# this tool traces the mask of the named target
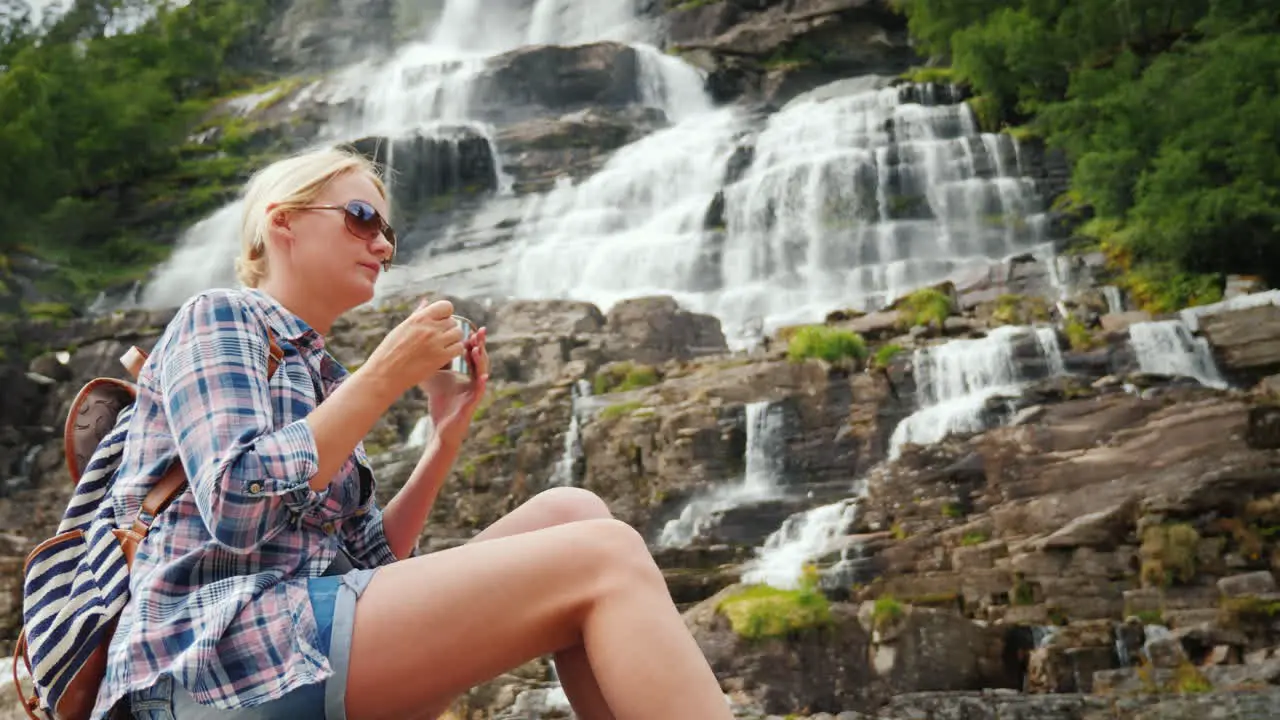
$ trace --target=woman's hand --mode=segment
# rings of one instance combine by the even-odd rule
[[[465,352],[461,330],[452,318],[454,306],[445,299],[428,304],[424,301],[412,314],[388,333],[370,356],[362,370],[375,372],[393,385],[397,395],[437,374],[440,369]]]
[[[462,383],[451,373],[437,373],[419,385],[427,396],[430,414],[436,435],[444,446],[456,450],[460,447],[465,438],[474,414],[485,392],[489,378],[490,362],[485,343],[488,329],[481,328],[465,342],[464,351],[473,373],[468,381]]]

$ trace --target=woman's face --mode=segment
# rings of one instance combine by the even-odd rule
[[[282,231],[281,258],[273,259],[272,264],[282,260],[292,278],[305,284],[331,304],[347,309],[360,305],[372,299],[376,282],[393,250],[391,243],[381,232],[369,240],[358,236],[349,229],[345,206],[355,199],[370,204],[384,219],[388,213],[388,205],[371,179],[365,173],[351,172],[334,178],[319,196],[304,208],[281,214],[273,225],[273,230]]]

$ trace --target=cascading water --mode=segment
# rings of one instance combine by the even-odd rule
[[[554,486],[573,486],[575,475],[574,466],[584,453],[581,443],[581,428],[582,400],[591,396],[592,386],[586,379],[580,379],[572,386],[570,422],[565,434],[563,451],[553,470],[549,483]]]
[[[1018,175],[1016,144],[1006,136],[979,133],[970,108],[934,86],[906,86],[796,102],[770,117],[755,141],[750,167],[724,189],[722,218],[710,211],[746,122],[724,111],[703,113],[617,153],[599,175],[575,187],[564,188],[529,210],[519,236],[522,246],[511,262],[513,295],[528,297],[573,297],[607,306],[621,297],[656,292],[672,294],[692,309],[718,315],[732,339],[753,326],[767,332],[780,325],[817,320],[834,307],[872,308],[900,294],[1008,256],[1045,246],[1045,218],[1032,181]]]
[[[772,411],[769,402],[756,402],[746,406],[746,438],[744,475],[740,483],[716,488],[704,495],[691,500],[678,517],[667,522],[660,534],[656,545],[666,548],[686,546],[717,523],[719,514],[746,504],[776,497],[782,493],[778,484],[784,450],[783,415],[777,408]]]
[[[498,173],[497,190],[510,190],[510,180],[504,177],[493,125],[475,116],[474,93],[489,60],[497,54],[534,44],[575,44],[604,40],[630,43],[637,54],[637,94],[642,104],[663,110],[673,122],[711,109],[697,69],[646,44],[654,35],[649,22],[638,16],[632,0],[499,0],[498,4],[476,0],[447,0],[426,41],[401,46],[393,57],[360,63],[337,75],[326,92],[336,113],[316,142],[325,145],[377,136],[391,140],[383,161],[396,167],[396,146],[402,141],[454,142],[466,137],[483,137],[493,155],[488,164]],[[234,286],[233,261],[239,250],[237,237],[241,205],[237,200],[192,227],[182,236],[172,257],[159,268],[138,302],[147,307],[172,307],[203,288]],[[397,269],[396,288],[413,285],[412,257],[401,258],[410,264]]]
[[[957,340],[915,351],[913,363],[919,409],[899,423],[890,439],[890,457],[897,457],[903,444],[932,444],[953,433],[981,431],[988,425],[985,409],[990,398],[1002,394],[1016,394],[1024,383],[1035,378],[1064,373],[1064,364],[1055,329],[1005,326],[994,329],[986,338]]]
[[[805,565],[830,551],[834,542],[846,533],[854,521],[857,510],[857,499],[850,499],[816,508],[789,517],[780,528],[768,537],[755,558],[744,566],[742,581],[749,584],[766,584],[779,589],[793,589],[799,586]]]
[[[1228,386],[1217,367],[1208,340],[1193,335],[1187,325],[1179,319],[1138,323],[1129,326],[1130,341],[1142,372],[1146,373],[1194,378],[1204,386],[1224,389]]]

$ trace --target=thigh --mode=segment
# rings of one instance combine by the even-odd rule
[[[345,709],[352,720],[406,716],[425,707],[441,707],[466,690],[534,658],[581,644],[583,624],[592,601],[622,582],[649,582],[662,587],[662,578],[638,533],[617,520],[587,520],[470,544],[398,562],[380,568],[357,604]]]

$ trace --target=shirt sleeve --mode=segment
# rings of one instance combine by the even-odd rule
[[[277,429],[273,425],[272,397],[268,382],[268,329],[236,295],[222,290],[200,295],[183,306],[170,324],[160,348],[158,382],[166,415],[200,513],[213,538],[235,552],[250,553],[288,524],[290,517],[317,504],[323,498],[307,484],[318,471],[318,452],[313,434],[304,419]]]
[[[386,537],[383,521],[383,512],[377,503],[374,491],[375,482],[372,471],[359,460],[363,455],[363,451],[359,450],[353,457],[357,477],[363,485],[367,484],[367,498],[354,515],[343,522],[341,526],[344,546],[361,567],[368,568],[377,567],[395,562],[399,559],[390,547]],[[417,555],[416,548],[410,556]]]

